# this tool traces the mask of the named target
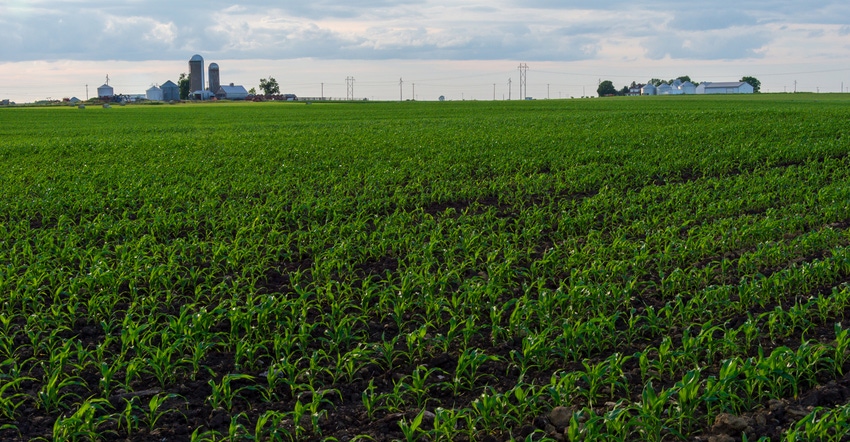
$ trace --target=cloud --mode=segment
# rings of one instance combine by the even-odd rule
[[[741,28],[702,31],[696,32],[668,32],[646,39],[643,45],[646,51],[646,56],[651,59],[661,59],[666,57],[677,59],[725,60],[762,57],[761,51],[771,38],[766,34]]]
[[[11,61],[68,59],[119,60],[180,59],[202,52],[208,58],[250,59],[255,58],[380,59],[512,59],[548,61],[591,60],[601,57],[632,58],[638,50],[648,58],[715,59],[743,59],[762,56],[783,40],[779,26],[804,26],[811,31],[805,38],[820,42],[826,25],[842,25],[839,35],[846,35],[850,6],[836,0],[814,0],[807,2],[757,0],[745,2],[718,0],[707,6],[683,4],[672,0],[631,1],[621,0],[599,0],[592,3],[574,0],[494,0],[485,4],[477,1],[417,0],[323,0],[292,2],[253,0],[239,2],[211,0],[202,4],[161,0],[112,2],[104,0],[33,0],[0,7],[0,59]]]

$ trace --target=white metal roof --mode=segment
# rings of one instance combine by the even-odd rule
[[[706,88],[734,88],[739,87],[746,82],[714,82],[708,83],[708,82],[704,84]]]

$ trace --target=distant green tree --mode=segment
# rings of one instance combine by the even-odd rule
[[[260,79],[259,89],[262,89],[265,95],[272,95],[279,94],[280,92],[279,84],[275,78],[270,76],[267,80],[266,78]]]
[[[648,84],[651,84],[656,87],[664,83],[663,81],[657,78],[652,78],[649,82]]]
[[[256,88],[253,87],[248,90],[248,93],[252,95],[256,95]]]
[[[761,84],[759,80],[754,77],[750,76],[743,76],[740,81],[745,82],[749,84],[753,87],[754,93],[759,93],[760,91],[760,86]]]
[[[597,90],[598,96],[615,95],[617,94],[617,90],[613,84],[610,80],[605,80],[600,83]]]
[[[181,100],[185,100],[189,98],[190,90],[190,81],[186,73],[181,73],[178,80],[179,96]]]

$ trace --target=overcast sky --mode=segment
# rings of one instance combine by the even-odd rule
[[[20,101],[85,95],[86,83],[92,96],[107,74],[117,93],[143,93],[150,85],[177,79],[194,53],[220,65],[222,81],[257,87],[259,77],[274,76],[285,91],[304,96],[346,96],[346,77],[354,77],[355,96],[377,99],[419,98],[482,99],[505,98],[518,98],[519,63],[528,63],[527,95],[553,98],[594,94],[598,80],[612,80],[618,88],[630,83],[688,75],[696,81],[731,81],[748,74],[759,78],[767,92],[799,90],[833,92],[850,90],[850,2],[843,0],[714,1],[705,3],[658,0],[597,0],[592,2],[565,0],[396,0],[205,1],[189,2],[154,0],[0,0],[0,97]]]

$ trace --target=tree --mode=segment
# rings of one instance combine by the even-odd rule
[[[274,77],[269,76],[268,80],[267,78],[260,79],[260,83],[259,88],[263,90],[265,95],[270,95],[279,94],[280,90],[279,85],[277,81]]]
[[[181,100],[185,100],[189,98],[190,92],[190,81],[186,73],[181,73],[178,80],[179,96]]]
[[[256,95],[256,88],[253,87],[248,90],[248,93],[252,95]]]
[[[598,87],[597,92],[600,97],[608,95],[616,95],[617,91],[613,83],[609,80],[605,80],[600,83]]]
[[[756,93],[760,92],[760,86],[761,84],[759,80],[754,77],[748,76],[743,76],[740,81],[745,82],[751,85],[753,88],[754,93]]]
[[[664,83],[663,81],[657,78],[652,78],[649,82],[648,84],[651,84],[656,87]]]

